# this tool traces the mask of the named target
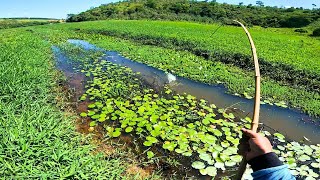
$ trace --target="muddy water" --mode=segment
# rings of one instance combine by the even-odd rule
[[[165,72],[147,65],[133,61],[122,56],[115,52],[106,51],[102,60],[107,60],[120,65],[129,67],[136,72],[140,72],[146,82],[153,85],[157,89],[161,89],[166,84],[170,83],[171,88],[178,93],[187,93],[200,98],[205,99],[212,103],[216,104],[220,108],[228,108],[234,111],[239,116],[252,116],[253,100],[249,100],[244,98],[228,94],[226,88],[221,85],[209,85],[193,81],[185,78],[174,76]],[[260,121],[266,126],[282,133],[292,140],[299,141],[304,140],[304,137],[308,138],[313,144],[320,143],[320,126],[315,124],[314,122],[320,122],[320,119],[311,117],[297,110],[268,105],[261,105]],[[87,42],[79,40],[70,40],[67,42],[79,45],[87,49],[103,50]]]

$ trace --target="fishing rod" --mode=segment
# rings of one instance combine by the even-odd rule
[[[251,130],[255,132],[257,132],[259,122],[260,106],[261,88],[260,83],[261,85],[261,80],[259,64],[258,57],[256,52],[256,48],[253,40],[250,33],[246,27],[240,22],[236,20],[233,21],[235,22],[241,25],[241,26],[244,30],[245,31],[250,43],[251,47],[252,54],[254,62],[255,70],[255,96],[254,107],[253,112],[254,110],[253,117],[251,124]],[[236,180],[241,180],[243,175],[246,170],[247,164],[246,157],[243,157],[243,159],[240,165],[236,178]]]

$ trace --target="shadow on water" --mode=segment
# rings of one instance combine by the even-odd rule
[[[266,104],[261,105],[260,121],[266,126],[282,133],[292,140],[299,141],[304,140],[304,137],[308,138],[313,144],[320,143],[320,126],[315,124],[316,123],[320,122],[320,119],[311,117],[297,110],[268,105]],[[175,77],[175,81],[170,83],[171,89],[180,94],[187,93],[215,104],[220,108],[230,108],[236,114],[241,117],[247,116],[251,117],[254,103],[254,101],[233,95],[227,93],[227,89],[222,85],[210,85],[194,81],[181,77]],[[157,89],[161,89],[164,85],[169,83],[171,75],[163,71],[138,62],[136,62],[121,56],[117,52],[107,51],[102,59],[124,66],[131,68],[134,72],[140,72],[146,82],[153,85]],[[86,49],[103,50],[87,42],[79,40],[70,40],[67,42],[79,45]]]

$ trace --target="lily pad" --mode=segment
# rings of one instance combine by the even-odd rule
[[[320,166],[320,163],[311,163],[311,166],[314,168],[318,168],[319,170]]]
[[[233,155],[235,156],[231,156],[230,159],[233,161],[238,163],[241,162],[243,157],[239,155]]]
[[[223,135],[221,131],[217,129],[215,129],[211,131],[213,132],[215,136],[219,136],[219,137]]]
[[[157,143],[158,142],[157,138],[150,136],[146,137],[147,140],[152,143]]]
[[[231,167],[236,165],[237,163],[231,160],[232,161],[226,161],[225,164],[227,167]]]
[[[148,151],[147,154],[148,159],[150,159],[154,157],[154,153],[152,151]]]
[[[306,155],[301,155],[299,158],[298,156],[298,160],[304,162],[310,160],[311,160],[310,156]]]
[[[169,151],[173,151],[174,149],[174,148],[178,145],[173,142],[169,142],[167,141],[163,144],[163,148],[169,150]]]
[[[199,156],[199,158],[203,160],[209,162],[207,161],[211,161],[211,155],[210,155],[206,153],[201,153]]]
[[[212,177],[215,177],[217,175],[217,171],[216,167],[210,166],[209,165],[206,169],[207,174]]]
[[[149,141],[145,141],[143,144],[143,145],[149,147],[150,145],[151,147],[153,143]]]
[[[220,162],[217,162],[213,165],[218,169],[224,169],[225,166],[224,163]]]
[[[185,152],[181,155],[189,157],[192,156],[192,151],[188,151],[186,152]]]
[[[87,115],[90,116],[92,116],[96,113],[93,111],[89,111]]]
[[[280,145],[278,145],[277,148],[282,151],[286,150],[284,149],[286,148]]]
[[[208,174],[207,170],[205,169],[201,169],[199,170],[200,174],[204,176]]]
[[[226,148],[230,147],[230,143],[229,143],[226,141],[222,142],[221,141],[221,146],[225,148]]]
[[[206,118],[202,120],[202,123],[205,125],[209,125],[210,123],[210,119],[208,118]]]
[[[112,134],[113,137],[119,137],[121,134],[121,132],[119,131],[114,131]]]
[[[96,126],[96,122],[95,121],[91,121],[93,122],[90,122],[89,126],[92,127]]]
[[[196,161],[192,163],[192,167],[196,169],[204,169],[205,168],[205,164],[203,162],[199,161]]]
[[[87,113],[84,113],[84,112],[79,115],[82,117],[87,117]]]
[[[125,132],[129,133],[133,131],[133,128],[131,127],[127,127],[125,130]]]
[[[277,138],[282,140],[285,139],[285,136],[279,133],[274,133],[274,136],[277,137]]]

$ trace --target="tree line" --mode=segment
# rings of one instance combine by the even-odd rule
[[[26,27],[30,26],[43,25],[53,23],[59,23],[59,21],[57,20],[45,21],[33,21],[31,18],[30,21],[21,21],[21,20],[17,18],[16,19],[12,18],[14,19],[0,19],[0,29],[5,29],[21,27]],[[38,18],[36,19],[38,20]]]
[[[100,6],[78,14],[69,14],[67,18],[67,22],[72,22],[89,21],[111,19],[140,19],[163,20],[180,20],[206,22],[220,22],[224,24],[233,24],[232,20],[237,19],[247,23],[247,25],[256,25],[264,27],[281,27],[298,28],[306,26],[315,21],[320,20],[320,9],[316,9],[290,8],[282,8],[266,6],[265,7],[263,1],[257,1],[255,6],[254,4],[244,5],[240,1],[239,5],[221,4],[214,1],[175,0],[129,0],[115,3],[104,4]]]

